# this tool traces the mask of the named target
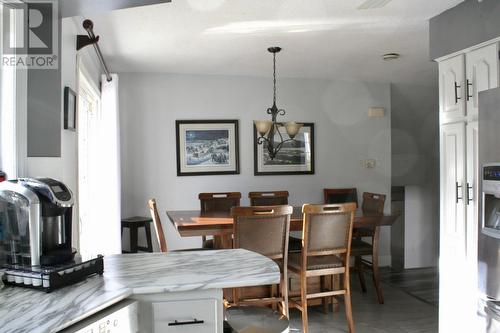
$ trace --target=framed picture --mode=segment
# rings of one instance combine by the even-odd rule
[[[65,87],[64,92],[64,129],[75,131],[76,129],[76,94],[70,87]]]
[[[284,143],[282,147],[274,159],[271,159],[267,150],[267,141],[261,144],[257,144],[258,134],[254,124],[254,175],[281,175],[304,174],[314,174],[314,123],[303,123],[303,126],[295,138],[295,140]],[[281,132],[284,141],[290,138],[282,127]],[[279,134],[275,133],[275,142],[281,142]]]
[[[239,145],[238,120],[176,120],[177,176],[211,175],[232,174],[239,174]]]

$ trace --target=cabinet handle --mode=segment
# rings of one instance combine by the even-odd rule
[[[463,200],[463,197],[459,197],[459,189],[463,188],[461,187],[463,186],[458,184],[460,183],[456,182],[456,202],[457,204],[459,200]]]
[[[197,320],[196,318],[190,321],[178,321],[176,320],[172,323],[168,323],[168,326],[175,326],[188,325],[192,325],[203,324],[204,322],[204,320]]]
[[[461,86],[457,84],[457,82],[454,83],[455,89],[455,104],[459,102],[457,101],[461,99],[458,95],[458,90]]]
[[[473,84],[467,79],[466,81],[467,87],[466,89],[467,101],[471,100],[469,99],[474,97],[470,93],[471,90],[473,90],[469,88],[472,87]]]
[[[467,205],[469,205],[474,199],[472,195],[470,194],[470,190],[474,189],[473,188],[473,186],[470,186],[468,182],[467,184]]]

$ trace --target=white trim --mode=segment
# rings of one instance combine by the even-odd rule
[[[23,69],[18,69],[16,75],[16,139],[17,177],[27,177],[27,166],[28,162],[27,151],[27,83],[27,70]]]

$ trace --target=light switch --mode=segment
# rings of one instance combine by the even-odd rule
[[[374,159],[367,159],[363,161],[363,166],[368,169],[372,169],[375,168],[376,164],[376,160]]]
[[[368,116],[371,117],[384,117],[385,115],[385,108],[381,107],[370,107],[368,112]]]

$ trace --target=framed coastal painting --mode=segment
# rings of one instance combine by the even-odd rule
[[[303,126],[293,141],[285,142],[274,159],[271,159],[267,150],[267,141],[260,144],[257,143],[258,139],[258,134],[254,124],[254,175],[282,175],[305,174],[314,174],[314,123],[303,123]],[[290,139],[283,129],[281,134],[284,140]],[[275,142],[282,142],[278,133],[275,133]]]
[[[177,176],[211,175],[232,174],[239,174],[239,145],[238,120],[176,120]]]

